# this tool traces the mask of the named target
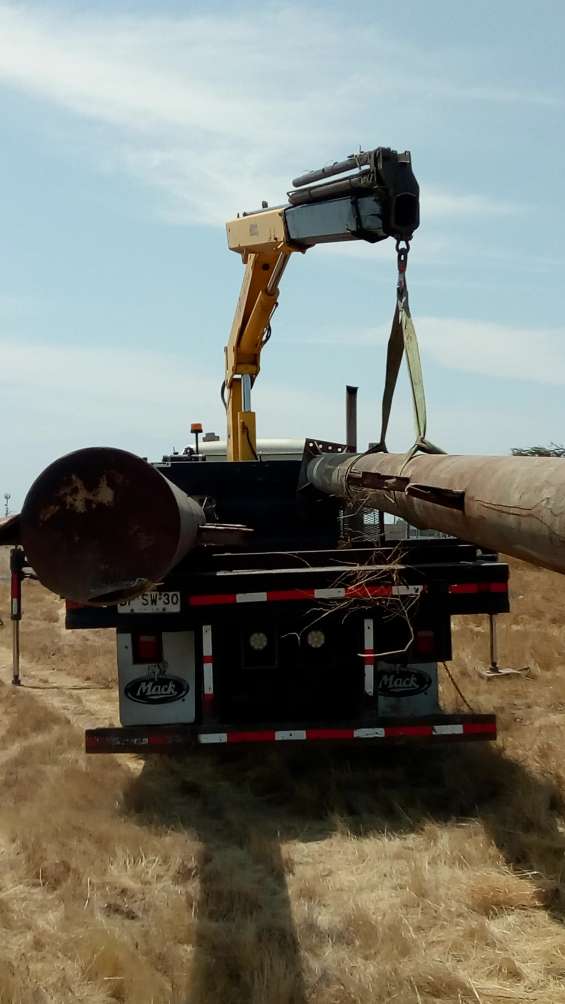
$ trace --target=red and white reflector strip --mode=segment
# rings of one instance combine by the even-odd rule
[[[362,656],[364,667],[364,691],[367,696],[374,696],[374,665],[375,661],[374,640],[374,623],[372,618],[364,618],[364,649]]]
[[[273,590],[269,591],[242,593],[191,595],[188,599],[189,606],[203,606],[271,602],[283,602],[321,600],[366,599],[379,598],[418,598],[426,587],[419,585],[380,585],[376,586],[364,585],[351,586],[330,588]]]
[[[212,638],[212,629],[211,625],[203,625],[202,630],[203,675],[203,692],[202,696],[204,716],[212,711],[214,702],[214,682],[213,661]]]
[[[133,732],[127,729],[88,730],[85,733],[85,753],[96,753],[157,752],[155,753],[187,749],[193,747],[193,739],[190,732],[170,729],[154,729],[145,733],[139,730]]]
[[[22,582],[22,577],[18,571],[12,571],[10,580],[11,620],[21,620],[21,608],[22,592],[21,588]]]
[[[202,732],[198,734],[198,743],[203,744],[222,744],[287,741],[321,741],[367,739],[397,739],[402,738],[423,739],[480,736],[486,739],[496,739],[496,720],[470,721],[462,723],[430,724],[402,724],[362,728],[309,728],[302,730],[257,730],[241,731],[235,730],[213,733]]]
[[[410,740],[445,741],[496,740],[496,716],[468,716],[461,721],[432,723],[417,721],[370,727],[348,728],[330,727],[324,728],[235,730],[200,732],[189,726],[157,726],[87,730],[85,734],[86,753],[170,753],[191,750],[197,741],[200,745],[284,742],[375,740],[381,743]]]

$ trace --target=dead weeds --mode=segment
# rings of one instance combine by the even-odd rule
[[[472,706],[500,713],[503,736],[501,744],[379,754],[372,750],[213,751],[181,761],[83,757],[84,713],[106,714],[107,691],[93,691],[92,704],[77,715],[78,704],[55,705],[42,690],[15,690],[9,686],[8,632],[0,630],[3,677],[0,729],[0,1004],[47,1004],[127,1002],[138,1004],[427,1004],[439,1002],[565,1001],[565,672],[565,631],[561,615],[563,578],[513,562],[513,616],[501,619],[501,660],[533,666],[529,679],[483,680],[476,669],[487,662],[487,625],[480,619],[461,619],[456,626],[454,673]],[[64,634],[59,600],[26,583],[23,643],[28,677],[84,681],[86,674],[103,687],[114,679],[112,634]],[[445,678],[443,701],[456,708],[460,698]],[[6,616],[6,583],[0,583],[0,616]]]

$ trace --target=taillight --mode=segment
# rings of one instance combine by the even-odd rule
[[[132,636],[133,663],[160,663],[162,660],[162,634],[140,634]]]
[[[429,630],[416,631],[414,648],[419,655],[430,655],[434,653],[435,649],[435,636],[433,631]]]

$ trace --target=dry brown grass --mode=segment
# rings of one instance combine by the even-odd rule
[[[565,1002],[565,672],[562,578],[513,563],[514,614],[501,629],[501,661],[532,665],[530,678],[485,682],[475,669],[487,659],[486,623],[462,618],[456,629],[456,677],[474,707],[499,711],[504,737],[500,744],[392,754],[317,750],[214,752],[181,761],[83,757],[81,731],[87,721],[99,725],[112,718],[113,643],[110,636],[64,635],[58,601],[33,585],[26,586],[24,689],[9,687],[9,621],[0,635],[2,673],[0,731],[0,1004],[135,1002],[139,1004],[411,1004],[526,1001]],[[443,698],[454,707],[459,699],[446,679]],[[0,616],[7,616],[6,584],[0,583]]]

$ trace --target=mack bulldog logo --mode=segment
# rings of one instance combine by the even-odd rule
[[[379,695],[391,697],[403,697],[414,696],[428,690],[432,682],[430,675],[422,670],[399,668],[399,669],[383,671],[378,676],[377,691]]]
[[[124,691],[127,698],[135,702],[150,705],[155,705],[169,703],[180,700],[186,696],[190,688],[188,682],[181,678],[167,674],[166,668],[159,666],[149,666],[147,676],[133,679],[125,686]]]

